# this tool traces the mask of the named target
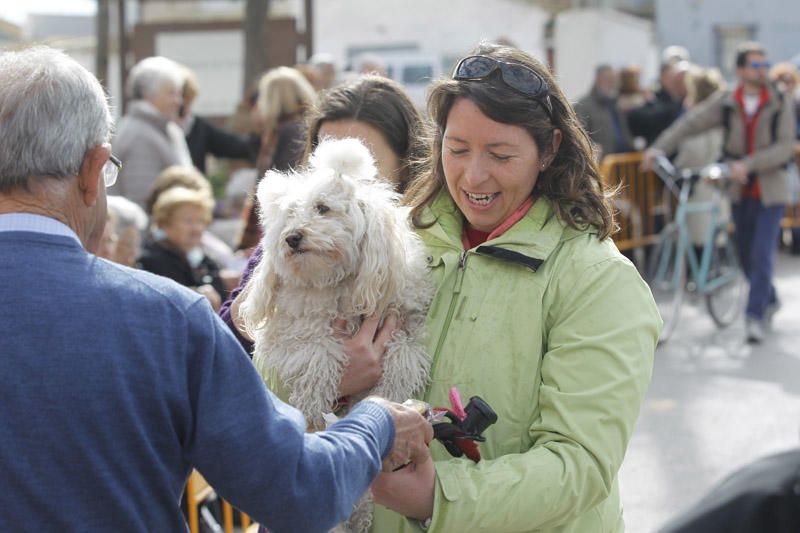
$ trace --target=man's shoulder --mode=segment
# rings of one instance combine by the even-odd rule
[[[132,310],[146,316],[154,316],[154,313],[185,314],[198,302],[204,300],[202,296],[166,278],[117,264],[88,253],[77,243],[67,237],[26,232],[22,233],[0,233],[0,243],[4,250],[1,279],[13,280],[29,288],[21,292],[10,285],[2,287],[2,292],[23,298],[47,287],[54,301],[67,301],[77,297],[88,297],[98,302],[100,308]]]
[[[89,278],[85,282],[93,284],[99,289],[112,291],[120,298],[125,299],[127,307],[136,307],[165,306],[183,314],[204,298],[201,295],[165,277],[148,272],[124,266],[96,257],[97,263],[98,275]]]

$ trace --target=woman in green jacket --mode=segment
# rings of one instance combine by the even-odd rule
[[[415,224],[428,247],[431,270],[438,288],[428,316],[428,348],[432,359],[431,382],[424,399],[435,406],[449,406],[448,389],[457,385],[463,398],[480,395],[498,414],[498,422],[485,431],[481,462],[452,458],[438,442],[431,445],[432,461],[380,476],[372,488],[377,503],[373,532],[425,530],[447,532],[474,531],[501,532],[546,531],[600,533],[624,531],[617,476],[651,376],[653,357],[661,322],[649,291],[632,264],[619,253],[609,237],[614,225],[611,208],[592,155],[591,144],[567,100],[541,62],[513,48],[482,44],[472,55],[460,61],[451,80],[436,83],[429,97],[429,113],[435,124],[427,171],[419,174],[408,193]]]

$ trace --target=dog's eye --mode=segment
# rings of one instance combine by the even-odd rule
[[[318,203],[315,207],[318,213],[320,214],[324,214],[330,211],[330,208],[326,205],[322,203]]]

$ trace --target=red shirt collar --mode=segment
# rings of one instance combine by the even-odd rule
[[[760,92],[759,99],[759,104],[756,113],[757,114],[761,109],[769,100],[769,91],[766,87],[762,87]],[[739,85],[736,89],[734,93],[734,97],[739,105],[741,110],[744,111],[744,93],[743,86]]]
[[[466,251],[482,244],[487,241],[498,237],[504,233],[517,222],[524,217],[533,205],[535,201],[533,197],[528,197],[503,223],[489,233],[479,231],[469,227],[468,221],[464,226],[462,233],[462,243]]]

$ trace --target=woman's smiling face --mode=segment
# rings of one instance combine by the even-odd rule
[[[489,233],[502,224],[531,194],[541,169],[542,161],[534,139],[523,127],[494,121],[482,113],[474,102],[466,98],[459,98],[453,105],[448,115],[442,145],[442,163],[448,190],[472,228]]]

